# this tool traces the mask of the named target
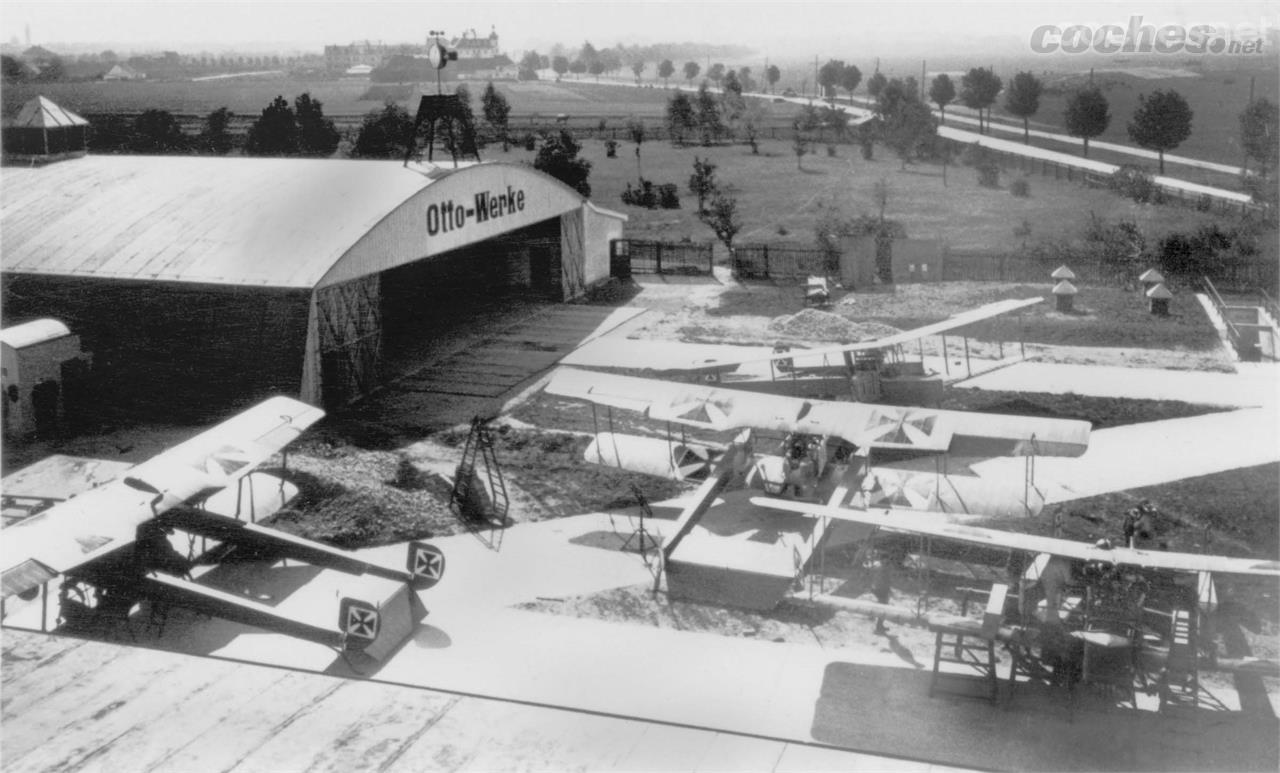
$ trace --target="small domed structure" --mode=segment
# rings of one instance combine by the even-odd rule
[[[1057,301],[1056,307],[1059,312],[1069,313],[1073,311],[1073,303],[1074,297],[1078,292],[1077,288],[1069,281],[1064,278],[1056,284],[1052,290],[1052,294],[1056,297]],[[1064,266],[1060,270],[1066,270],[1068,274],[1071,272]]]
[[[1163,283],[1158,283],[1150,288],[1145,294],[1149,301],[1149,307],[1150,313],[1161,316],[1168,316],[1169,312],[1169,303],[1173,295]]]

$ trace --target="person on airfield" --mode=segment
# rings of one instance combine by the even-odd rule
[[[882,547],[877,550],[877,563],[872,584],[872,592],[879,604],[886,605],[891,601],[892,581],[893,573],[903,567],[907,554],[904,544],[896,543]],[[885,623],[885,615],[881,614],[877,619],[875,629],[876,635],[886,635],[890,632]]]

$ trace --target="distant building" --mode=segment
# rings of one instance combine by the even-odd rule
[[[457,64],[450,64],[445,71],[460,79],[480,80],[513,79],[517,77],[517,68],[514,62],[499,50],[499,38],[494,28],[488,37],[479,37],[475,30],[471,29],[448,43],[449,47],[458,53]]]
[[[492,59],[498,57],[500,53],[496,28],[491,28],[491,34],[484,38],[479,37],[474,29],[469,30],[459,37],[453,39],[449,44],[450,48],[457,51],[459,61],[470,59]]]
[[[146,74],[141,72],[127,64],[116,64],[108,72],[103,75],[103,80],[109,81],[140,80],[147,78]]]
[[[326,69],[332,72],[345,72],[351,67],[363,65],[368,66],[372,69],[381,66],[393,55],[420,55],[426,53],[426,46],[411,44],[393,44],[373,43],[366,41],[359,43],[354,43],[347,45],[326,45],[324,51]]]

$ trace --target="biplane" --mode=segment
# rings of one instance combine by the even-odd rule
[[[1014,653],[1009,679],[1012,685],[1022,676],[1062,680],[1044,670],[1046,656],[1059,670],[1071,649],[1063,650],[1061,641],[1073,643],[1079,670],[1066,678],[1101,682],[1120,689],[1120,698],[1137,706],[1135,684],[1145,684],[1152,664],[1160,708],[1179,705],[1197,707],[1204,698],[1199,683],[1200,629],[1219,607],[1216,575],[1280,579],[1280,561],[1149,549],[1135,544],[1113,544],[1108,538],[1091,543],[950,522],[947,514],[812,504],[755,496],[751,504],[779,512],[840,521],[881,530],[1035,556],[1028,563],[1009,561],[1009,567],[1026,566],[1020,574],[994,582],[984,619],[940,615],[927,621],[937,636],[932,691],[937,687],[940,661],[956,663],[975,669],[990,680],[993,700],[996,695],[995,661],[990,652],[997,641]],[[1263,658],[1213,658],[1215,668],[1234,672],[1238,678],[1280,677],[1280,664]],[[1016,587],[1016,609],[1010,614],[1005,602],[1008,588]],[[1031,655],[1032,645],[1040,647],[1040,659]],[[1043,598],[1033,606],[1036,593]]]
[[[667,347],[656,361],[642,364],[666,377],[689,379],[711,383],[731,384],[737,388],[780,394],[811,395],[852,393],[853,399],[861,399],[859,377],[870,371],[885,375],[923,376],[923,345],[917,360],[909,359],[906,345],[933,336],[941,336],[944,351],[941,366],[949,372],[946,339],[948,333],[984,320],[1020,311],[1044,301],[1038,297],[998,301],[955,314],[943,320],[917,328],[854,342],[822,347],[793,349],[786,346],[775,346],[771,352],[742,347],[743,353],[727,353],[724,348],[709,352],[696,345]],[[968,357],[967,337],[963,337],[967,376],[975,375]]]
[[[614,408],[636,412],[649,420],[706,432],[750,431],[783,436],[776,449],[754,454],[747,484],[775,493],[796,482],[795,472],[821,479],[830,461],[846,463],[856,454],[864,468],[858,485],[866,504],[941,510],[993,517],[1014,517],[1037,513],[1055,493],[1035,486],[1029,477],[1014,487],[1006,480],[979,477],[968,466],[971,461],[1002,457],[1025,457],[1028,471],[1036,457],[1078,457],[1087,451],[1091,428],[1089,422],[799,398],[755,393],[704,385],[669,382],[561,368],[545,387],[549,394],[580,399],[607,409],[610,426]],[[587,461],[680,480],[700,480],[709,473],[726,448],[668,432],[666,439],[616,433],[611,428],[598,434],[585,453]]]
[[[323,416],[323,411],[288,397],[273,397],[65,501],[34,498],[29,517],[6,520],[0,552],[0,576],[6,605],[39,598],[41,628],[47,627],[51,585],[57,585],[58,621],[71,625],[105,614],[118,613],[127,618],[139,602],[148,601],[154,612],[174,605],[321,643],[343,653],[380,658],[427,613],[414,592],[434,586],[444,574],[444,555],[434,546],[420,542],[410,543],[405,567],[386,566],[338,549],[263,526],[257,522],[281,510],[298,492],[285,478],[260,468]],[[231,592],[194,576],[237,554],[268,560],[293,559],[342,573],[358,591],[372,586],[359,580],[370,576],[390,581],[395,591],[380,600],[345,595],[322,619],[269,605],[245,592]],[[6,507],[19,499],[6,490]],[[186,544],[186,556],[173,546]]]

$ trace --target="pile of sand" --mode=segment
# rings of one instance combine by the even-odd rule
[[[838,314],[814,309],[805,309],[794,314],[779,316],[770,321],[767,329],[770,334],[783,339],[845,343],[850,343],[879,338],[900,332],[897,328],[879,322],[855,322]]]

